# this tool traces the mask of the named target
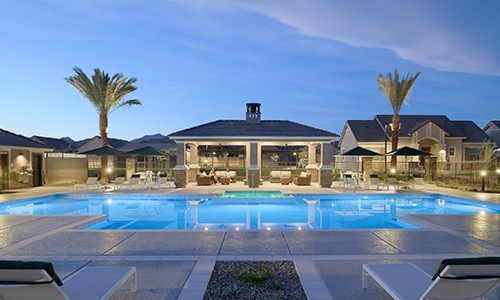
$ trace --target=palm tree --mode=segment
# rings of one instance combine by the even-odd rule
[[[120,72],[111,77],[106,73],[98,68],[94,68],[94,73],[90,79],[79,67],[72,67],[76,75],[65,78],[66,81],[77,89],[83,97],[89,100],[98,113],[99,117],[99,128],[102,146],[108,146],[108,117],[110,113],[121,107],[137,105],[141,105],[140,101],[136,99],[128,100],[123,100],[124,97],[138,88],[132,84],[137,82],[137,78],[125,78]],[[107,182],[107,176],[106,167],[108,163],[108,157],[104,154],[101,158],[101,180]]]
[[[399,113],[403,103],[405,103],[409,95],[416,80],[419,76],[421,72],[417,72],[414,76],[409,73],[399,83],[399,75],[396,68],[393,75],[389,72],[384,79],[383,74],[379,74],[377,79],[380,89],[387,97],[392,107],[394,113],[391,125],[392,136],[391,140],[392,146],[392,151],[396,150],[398,146],[399,133],[400,127],[400,118]],[[391,159],[391,167],[395,169],[397,156],[393,156]]]

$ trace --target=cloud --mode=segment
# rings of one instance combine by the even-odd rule
[[[258,0],[254,1],[219,1],[214,4],[225,11],[231,9],[244,10],[265,15],[294,28],[303,35],[339,41],[355,47],[389,49],[399,57],[436,70],[479,74],[500,75],[500,43],[491,37],[496,36],[495,29],[500,27],[500,19],[495,15],[500,5],[493,1],[484,1],[480,5],[466,0],[442,1],[423,0],[401,2],[397,0],[377,1],[339,1],[319,0],[303,1],[299,0],[280,1]],[[207,9],[205,1],[198,1],[199,8]]]

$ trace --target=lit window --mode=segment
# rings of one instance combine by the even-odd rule
[[[455,157],[456,149],[455,147],[449,147],[448,151],[448,155],[451,157]]]

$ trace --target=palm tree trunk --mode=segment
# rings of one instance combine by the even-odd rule
[[[391,142],[392,143],[392,147],[391,151],[394,151],[398,149],[399,132],[400,128],[400,118],[399,114],[394,114],[392,120],[391,129],[392,133]],[[391,158],[391,168],[397,169],[397,156],[393,155]]]
[[[99,116],[99,126],[101,142],[101,146],[108,146],[108,140],[107,136],[108,126],[108,118],[106,113],[101,113]],[[107,167],[108,165],[108,156],[106,155],[102,155],[101,158],[101,182],[103,182],[107,183],[108,181]]]

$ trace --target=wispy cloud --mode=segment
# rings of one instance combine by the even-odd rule
[[[402,58],[436,70],[482,74],[500,75],[500,42],[490,37],[496,36],[495,29],[500,27],[500,20],[496,15],[500,5],[493,1],[486,1],[479,4],[468,1],[434,1],[430,0],[403,2],[397,0],[379,1],[341,1],[313,0],[309,1],[289,0],[285,4],[281,1],[256,0],[258,1],[219,1],[213,5],[225,10],[232,9],[246,10],[262,14],[295,28],[299,32],[304,35],[339,41],[357,47],[389,49]],[[194,1],[201,7],[206,8],[206,1]]]

